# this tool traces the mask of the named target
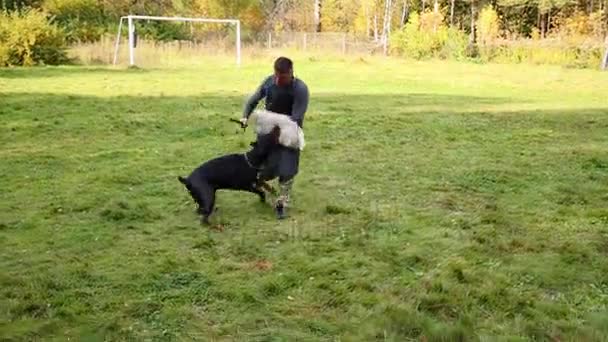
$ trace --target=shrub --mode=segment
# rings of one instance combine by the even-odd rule
[[[507,40],[499,38],[500,32],[500,25],[499,18],[495,10],[490,6],[486,6],[480,13],[477,23],[479,41],[479,45],[469,43],[469,39],[465,32],[455,29],[446,27],[440,13],[436,12],[425,13],[421,15],[413,12],[404,28],[393,33],[390,43],[391,53],[409,58],[418,59],[436,58],[461,60],[470,59],[481,62],[547,64],[581,68],[597,68],[601,60],[605,48],[598,41],[599,32],[603,29],[602,22],[596,19],[603,13],[598,12],[589,16],[575,15],[571,18],[560,19],[561,31],[555,39],[540,39],[537,30],[532,39]]]
[[[467,38],[465,33],[458,30],[446,27],[442,22],[441,16],[436,13],[426,13],[420,16],[416,13],[412,13],[408,22],[404,28],[394,33],[391,39],[391,52],[403,56],[416,59],[435,58],[442,58],[462,59],[466,57]]]
[[[596,68],[599,64],[603,50],[601,46],[597,45],[586,45],[582,43],[578,43],[556,42],[552,44],[531,40],[533,41],[519,41],[503,42],[499,45],[488,46],[481,48],[481,59],[487,62],[510,63],[522,63],[541,64],[560,65],[569,67],[584,68]]]
[[[59,64],[67,61],[67,56],[65,36],[62,30],[48,20],[46,13],[37,9],[28,9],[23,11],[7,12],[0,13],[0,66],[30,66],[40,64]]]

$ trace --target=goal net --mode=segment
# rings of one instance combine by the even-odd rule
[[[239,67],[241,63],[241,38],[240,21],[235,19],[192,18],[184,17],[171,17],[155,16],[133,15],[121,17],[118,26],[118,31],[116,37],[114,49],[113,64],[116,65],[118,61],[123,24],[126,20],[127,30],[127,48],[129,59],[128,65],[132,66],[136,65],[138,40],[136,25],[136,21],[165,21],[190,23],[190,27],[197,24],[221,24],[233,26],[235,30],[234,43],[234,49],[236,64]]]

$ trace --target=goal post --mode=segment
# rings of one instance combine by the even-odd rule
[[[127,20],[128,30],[128,40],[129,62],[131,66],[135,65],[135,29],[134,20],[148,20],[171,21],[191,22],[212,23],[222,23],[235,25],[236,31],[236,40],[235,44],[236,48],[236,63],[239,67],[241,63],[241,43],[240,20],[234,19],[193,18],[183,17],[143,16],[145,15],[128,15],[120,18],[115,45],[113,64],[116,65],[117,61],[120,41],[122,30],[123,20]]]

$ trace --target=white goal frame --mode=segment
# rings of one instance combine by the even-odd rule
[[[236,63],[239,67],[241,63],[241,43],[240,20],[232,19],[222,19],[200,18],[174,17],[153,16],[133,15],[129,15],[127,16],[122,16],[120,19],[115,45],[113,64],[116,65],[117,61],[123,21],[125,18],[128,23],[128,35],[129,57],[129,65],[135,65],[134,46],[135,43],[134,38],[135,27],[133,21],[138,19],[147,20],[173,21],[192,22],[218,23],[231,24],[236,25]]]

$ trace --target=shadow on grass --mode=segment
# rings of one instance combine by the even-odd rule
[[[13,79],[31,79],[44,78],[63,77],[78,74],[96,74],[145,73],[151,71],[148,69],[119,67],[113,68],[102,66],[80,66],[75,65],[71,66],[49,66],[27,67],[0,68],[0,78]]]
[[[593,108],[554,110],[523,110],[511,109],[523,103],[516,99],[423,93],[415,94],[357,94],[321,93],[312,97],[305,121],[305,127],[314,137],[326,139],[354,139],[362,132],[371,130],[381,135],[385,133],[417,133],[421,128],[434,136],[437,129],[454,131],[469,130],[481,130],[499,127],[503,129],[514,127],[526,129],[543,126],[559,131],[584,130],[607,126],[601,118],[605,116],[606,108]],[[125,96],[103,97],[67,94],[18,92],[3,96],[0,113],[3,117],[3,124],[0,129],[3,140],[24,139],[32,135],[33,140],[49,139],[61,135],[65,138],[75,134],[95,134],[101,129],[110,129],[110,133],[119,134],[121,130],[137,131],[167,140],[167,135],[179,136],[187,130],[199,137],[208,136],[206,131],[235,126],[227,119],[240,117],[246,95],[204,93],[199,96]],[[40,74],[61,74],[64,70],[52,68]],[[575,115],[581,119],[563,125],[558,123],[564,120],[568,121]],[[26,75],[36,74],[28,68]],[[105,68],[97,72],[108,72]]]
[[[155,108],[154,112],[171,112],[195,105],[206,108],[222,110],[236,108],[240,111],[248,94],[238,95],[204,93],[199,96],[124,96],[104,97],[48,93],[19,93],[6,93],[3,101],[5,110],[17,110],[22,112],[33,111],[37,112],[40,116],[44,116],[43,107],[52,107],[59,112],[64,108],[82,107],[86,108],[91,105],[102,105],[104,111],[110,111],[114,109],[129,108],[134,112],[145,111],[151,108]],[[387,95],[367,94],[320,93],[311,97],[308,113],[313,113],[319,111],[337,112],[342,111],[348,114],[367,116],[373,111],[379,115],[385,115],[393,113],[407,113],[410,108],[416,107],[416,113],[427,107],[433,107],[433,112],[456,113],[460,111],[470,111],[476,105],[489,105],[522,104],[522,102],[502,97],[485,97],[423,93],[385,94]],[[15,70],[7,73],[0,70],[0,76],[19,77],[20,73],[25,77],[51,77],[60,76],[64,74],[85,72],[81,69],[42,69],[38,74],[30,69],[21,71]],[[86,73],[95,72],[103,73],[120,71],[102,69],[89,69]]]

